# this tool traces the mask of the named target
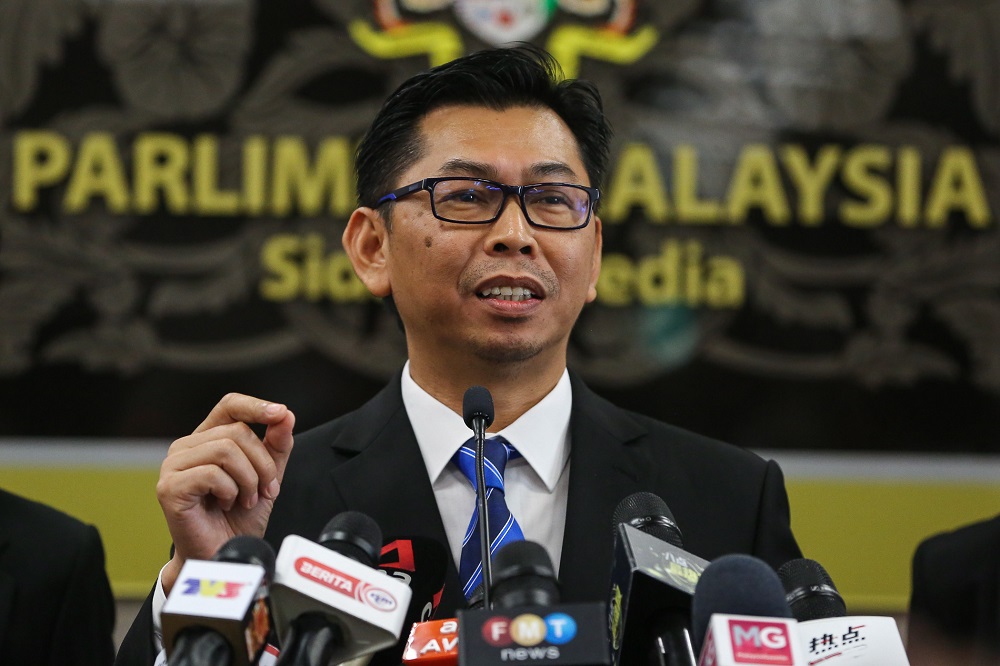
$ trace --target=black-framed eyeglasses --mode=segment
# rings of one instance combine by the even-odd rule
[[[564,183],[541,183],[513,186],[486,179],[466,177],[434,177],[421,180],[388,193],[378,199],[376,207],[423,190],[430,192],[432,214],[439,220],[463,224],[487,224],[498,220],[508,196],[516,196],[527,221],[533,226],[547,229],[564,230],[580,229],[587,226],[600,193],[598,189],[581,185]]]

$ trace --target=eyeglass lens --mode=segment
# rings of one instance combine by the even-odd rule
[[[474,180],[445,180],[435,183],[433,190],[433,201],[436,213],[439,217],[458,222],[485,222],[494,219],[500,211],[505,199],[505,192],[494,183]],[[524,203],[528,217],[533,223],[556,227],[577,227],[586,221],[590,207],[590,196],[586,190],[568,185],[542,185],[524,191]]]

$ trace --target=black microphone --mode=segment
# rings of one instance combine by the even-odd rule
[[[475,453],[477,506],[478,510],[483,590],[483,601],[485,608],[492,608],[492,572],[490,552],[490,532],[486,496],[485,469],[484,465],[485,431],[494,421],[494,407],[491,393],[483,386],[472,386],[466,390],[463,399],[463,417],[466,424],[474,433],[476,442]]]
[[[649,663],[659,666],[695,666],[695,657],[689,629],[689,610],[696,583],[708,562],[683,550],[681,532],[666,503],[654,493],[640,492],[627,497],[619,503],[613,515],[615,535],[615,552],[612,573],[610,625],[612,644],[617,664]]]
[[[769,565],[758,558],[749,555],[734,554],[723,556],[711,562],[702,574],[696,586],[691,607],[691,626],[696,649],[701,654],[712,616],[717,614],[751,616],[755,618],[792,619],[792,614],[785,599],[784,589],[776,573]],[[784,628],[784,633],[772,642],[776,645],[784,640],[781,649],[792,650],[792,643],[798,641],[793,629]]]
[[[374,568],[380,554],[382,538],[378,525],[364,513],[348,511],[337,515],[324,527],[317,544],[293,534],[285,538],[278,554],[275,581],[272,592],[275,618],[282,649],[277,663],[281,666],[321,666],[348,661],[393,645],[399,636],[412,594],[405,583]]]
[[[187,560],[165,604],[161,615],[165,648],[170,666],[249,666],[257,661],[265,645],[271,622],[268,600],[269,585],[275,574],[275,553],[268,543],[256,537],[236,536],[223,545],[211,560]]]
[[[519,608],[525,606],[551,606],[559,602],[560,595],[552,562],[544,548],[535,542],[524,540],[507,544],[497,552],[494,569],[494,608],[499,610]]]
[[[623,499],[616,508],[612,520],[615,532],[620,524],[627,524],[643,532],[673,545],[679,548],[683,547],[682,534],[672,513],[661,497],[649,492],[637,492]]]
[[[786,600],[796,620],[801,622],[813,620],[847,616],[846,605],[828,573],[820,563],[810,559],[800,558],[788,561],[779,568],[777,572],[786,594]]]
[[[375,567],[381,555],[382,532],[377,523],[364,513],[353,511],[344,511],[330,520],[320,534],[317,542],[328,549],[369,567]]]
[[[408,585],[413,593],[404,626],[409,626],[417,622],[423,622],[435,617],[444,589],[446,575],[451,556],[450,552],[446,546],[436,539],[422,536],[395,536],[386,538],[381,550],[378,567],[380,571]]]
[[[498,666],[516,662],[584,666],[610,666],[611,661],[606,634],[607,607],[598,602],[562,604],[554,569],[548,554],[540,544],[528,541],[516,541],[503,546],[496,554],[494,564],[494,607],[480,610],[460,610],[458,614],[459,648],[458,666]]]

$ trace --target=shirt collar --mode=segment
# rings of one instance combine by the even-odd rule
[[[555,387],[540,401],[515,421],[498,433],[517,449],[550,491],[554,489],[569,456],[569,424],[572,401],[572,393],[568,373],[565,369]],[[436,482],[457,450],[473,435],[460,416],[417,385],[410,375],[408,360],[402,372],[401,388],[403,401],[432,484]]]

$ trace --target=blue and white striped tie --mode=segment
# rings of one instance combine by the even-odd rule
[[[490,550],[491,556],[501,547],[511,542],[525,539],[521,529],[507,507],[503,479],[505,467],[508,461],[520,455],[503,437],[493,437],[485,440],[484,455],[485,479],[491,543]],[[463,543],[459,571],[465,597],[469,598],[482,581],[482,569],[478,506],[477,500]],[[470,438],[459,450],[452,459],[475,489],[476,485],[475,438]]]

